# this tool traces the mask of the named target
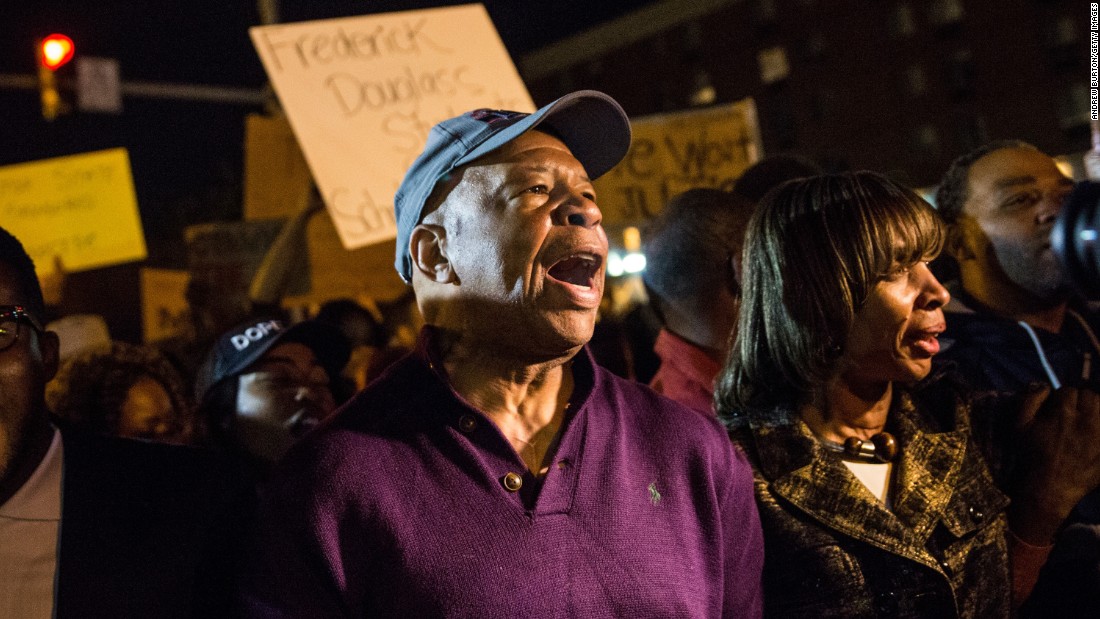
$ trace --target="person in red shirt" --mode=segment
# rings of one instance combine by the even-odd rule
[[[713,414],[714,381],[726,357],[731,330],[736,322],[740,291],[737,274],[745,228],[753,205],[729,192],[699,188],[675,196],[645,230],[647,266],[643,276],[651,306],[664,323],[653,349],[661,360],[661,365],[649,384],[655,391],[690,407]]]

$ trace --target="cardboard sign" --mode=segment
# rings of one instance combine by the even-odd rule
[[[344,246],[350,249],[396,237],[392,202],[394,193],[410,164],[421,151],[432,124],[472,109],[487,107],[531,112],[535,108],[483,6],[477,4],[250,28],[252,40],[294,130]]]
[[[309,170],[293,133],[285,117],[281,115],[269,116],[250,114],[246,119],[244,202],[244,219],[249,220],[290,217],[302,208],[310,190],[312,181]]]
[[[59,256],[66,271],[75,272],[144,259],[147,254],[127,152],[120,148],[8,166],[0,168],[0,223],[20,240],[38,267],[40,276],[53,271],[54,259]]]
[[[257,221],[217,222],[189,226],[184,230],[188,267],[192,275],[203,281],[211,282],[226,295],[236,294],[247,296],[249,287],[269,249],[285,225],[284,220],[266,219]],[[308,258],[295,264],[285,291],[287,295],[304,294],[309,288],[308,282],[310,265]]]
[[[311,281],[312,285],[308,299],[319,304],[329,299],[345,297],[356,298],[364,294],[378,300],[392,299],[401,295],[408,288],[397,274],[393,266],[395,250],[394,240],[390,240],[351,250],[342,247],[331,218],[322,212],[311,221],[308,233],[310,260],[312,266]]]
[[[597,180],[595,186],[605,225],[637,225],[655,216],[674,195],[698,187],[729,189],[744,170],[759,159],[762,149],[754,102],[750,98],[735,103],[699,110],[656,115],[632,119],[633,138],[629,153],[614,169]]]
[[[189,308],[186,298],[186,292],[190,277],[190,272],[183,270],[141,268],[140,274],[143,326],[143,342],[151,343],[185,335],[189,328]]]

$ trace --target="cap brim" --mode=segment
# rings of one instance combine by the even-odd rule
[[[350,343],[339,329],[331,325],[314,321],[304,321],[290,326],[271,337],[254,344],[246,354],[235,359],[233,364],[227,367],[216,367],[216,355],[212,352],[198,372],[195,387],[196,398],[200,401],[204,400],[208,392],[216,385],[231,377],[241,375],[251,366],[261,359],[271,348],[281,343],[298,342],[309,347],[331,377],[337,376],[343,369],[350,357],[351,349]]]
[[[628,117],[616,101],[602,92],[591,90],[582,90],[564,96],[490,137],[456,162],[455,167],[469,163],[492,152],[530,130],[541,127],[547,128],[566,145],[585,169],[590,179],[596,179],[614,167],[627,154],[631,141],[631,131]]]

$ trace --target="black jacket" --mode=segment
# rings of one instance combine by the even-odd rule
[[[1037,328],[1028,329],[1016,322],[981,312],[946,312],[947,330],[941,340],[943,351],[933,359],[935,366],[949,371],[976,390],[1011,395],[1020,395],[1030,383],[1053,384],[1051,373],[1060,385],[1091,388],[1100,392],[1100,351],[1093,340],[1100,332],[1100,317],[1080,304],[1073,310],[1088,326],[1087,330],[1075,316],[1067,314],[1061,332],[1053,333]],[[1021,610],[1021,617],[1100,617],[1100,491],[1094,491],[1079,503],[1066,522],[1066,529],[1060,534],[1031,596]],[[1011,440],[1004,436],[991,442],[1005,453],[998,460],[1010,466],[1014,455]],[[990,419],[993,433],[1007,425]]]
[[[978,391],[1021,392],[1031,383],[1051,384],[1047,366],[1060,383],[1069,386],[1089,385],[1093,390],[1100,390],[1100,351],[1096,350],[1089,334],[1072,315],[1067,314],[1060,334],[1037,328],[1028,329],[1017,322],[983,313],[963,312],[946,312],[947,329],[941,338],[942,352],[934,358],[937,366],[946,367],[950,364],[963,381]],[[1076,311],[1095,334],[1100,333],[1100,318],[1082,308]]]
[[[90,435],[63,428],[64,466],[55,614],[58,619],[109,617],[224,617],[229,613],[239,525],[242,519],[238,507],[241,495],[235,472],[215,455],[192,448]]]

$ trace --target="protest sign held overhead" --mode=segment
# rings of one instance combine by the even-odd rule
[[[482,4],[469,5],[251,28],[250,35],[297,137],[344,246],[350,249],[394,238],[393,196],[406,170],[422,148],[433,124],[471,109],[488,107],[530,112],[535,108]]]
[[[729,190],[744,170],[759,159],[762,148],[754,103],[750,98],[732,104],[703,109],[648,116],[631,119],[633,134],[631,148],[622,162],[595,182],[595,186],[605,225],[634,225],[652,218],[674,195],[695,187],[705,187]]]
[[[146,247],[126,149],[112,149],[7,166],[0,168],[0,220],[5,228],[22,240],[30,256],[35,260],[40,276],[51,272],[58,257],[66,272],[75,272],[140,260],[146,257]]]
[[[189,307],[186,298],[186,292],[191,274],[185,270],[142,268],[140,272],[140,284],[142,307],[142,328],[143,342],[150,343],[176,338],[186,337],[190,327]]]
[[[299,146],[285,117],[281,115],[267,116],[251,113],[245,119],[244,204],[243,212],[245,220],[253,220],[291,217],[300,209],[307,198],[313,181]]]

